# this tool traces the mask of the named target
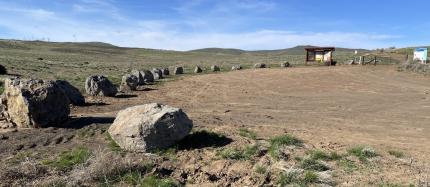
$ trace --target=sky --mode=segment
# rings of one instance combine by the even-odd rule
[[[135,47],[174,50],[187,50],[212,47],[245,49],[246,50],[259,50],[280,49],[303,45],[331,46],[340,47],[373,49],[393,46],[398,47],[430,45],[430,20],[426,18],[430,1],[426,0],[324,0],[168,0],[0,0],[0,38],[5,39],[34,40],[41,40],[63,42],[89,42],[96,41],[105,42],[124,47]]]

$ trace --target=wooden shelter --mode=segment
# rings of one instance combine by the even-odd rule
[[[335,65],[333,59],[333,53],[335,50],[335,48],[333,47],[308,47],[310,48],[305,48],[306,52],[306,64],[310,63],[308,62],[324,64],[329,66],[331,65]]]

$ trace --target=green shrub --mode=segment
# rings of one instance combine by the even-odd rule
[[[86,148],[78,148],[71,151],[64,152],[59,155],[57,159],[53,160],[46,160],[42,162],[43,164],[48,165],[60,170],[68,170],[72,169],[74,165],[85,163],[91,155],[91,151]]]

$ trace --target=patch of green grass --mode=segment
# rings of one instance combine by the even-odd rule
[[[306,170],[319,171],[325,171],[329,170],[329,167],[325,165],[318,160],[317,160],[310,158],[304,158],[300,163],[300,167]]]
[[[301,147],[303,145],[303,141],[293,136],[286,134],[288,135],[284,135],[273,137],[270,141],[269,153],[273,158],[278,159],[280,159],[280,149],[283,147],[281,146],[292,145]]]
[[[342,158],[343,157],[336,152],[330,152],[329,154],[321,150],[312,150],[309,155],[310,155],[310,158],[316,160],[322,160],[327,161],[338,160]]]
[[[318,175],[313,171],[306,171],[301,177],[300,174],[296,172],[283,173],[279,176],[278,177],[277,182],[278,186],[284,187],[285,186],[308,186],[313,183],[316,183],[318,180]]]
[[[229,148],[223,149],[217,152],[217,156],[220,156],[221,158],[235,160],[248,160],[250,159],[258,153],[259,149],[258,145],[253,145],[251,146],[246,146],[246,147],[241,149],[237,148]]]
[[[358,169],[358,167],[355,162],[352,161],[345,158],[346,159],[342,159],[337,162],[337,164],[341,167],[347,172],[349,172],[349,173],[354,171]]]
[[[267,171],[267,167],[265,166],[260,165],[256,165],[255,170],[256,173],[261,174],[265,174]]]
[[[314,183],[318,181],[318,175],[313,171],[306,171],[303,177],[303,180],[302,180],[305,184],[309,184]]]
[[[89,149],[81,147],[82,148],[77,148],[70,151],[67,151],[60,154],[57,159],[51,160],[44,160],[42,163],[46,165],[54,167],[59,170],[69,170],[73,168],[73,166],[80,164],[85,163],[91,155],[91,151]]]
[[[367,161],[368,158],[372,158],[378,156],[378,155],[374,149],[370,147],[366,147],[361,145],[360,146],[356,146],[348,150],[348,153],[357,157],[362,161]]]
[[[152,176],[147,176],[149,177],[145,177],[138,185],[138,186],[145,187],[175,187],[182,186],[180,185],[171,179],[162,179]]]
[[[394,150],[390,150],[387,152],[391,155],[397,157],[395,158],[400,158],[404,157],[404,153],[400,151]]]
[[[255,132],[245,128],[240,128],[239,131],[239,135],[243,137],[249,138],[253,140],[256,140],[257,138],[257,134]]]
[[[108,148],[114,152],[120,153],[124,152],[123,151],[119,145],[113,140],[109,133],[106,133],[106,137],[105,140],[108,141]]]

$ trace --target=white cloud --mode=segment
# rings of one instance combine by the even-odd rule
[[[201,19],[169,20],[139,20],[123,17],[111,1],[91,0],[81,0],[79,4],[72,7],[76,11],[94,12],[111,15],[113,20],[103,23],[95,23],[90,20],[79,20],[69,16],[42,9],[24,9],[4,6],[0,6],[0,27],[6,28],[14,33],[15,39],[31,38],[35,39],[48,38],[52,41],[100,41],[122,46],[151,48],[181,50],[186,50],[210,47],[237,48],[250,50],[265,49],[278,49],[308,44],[314,45],[359,48],[369,48],[386,47],[388,42],[401,36],[374,33],[346,32],[297,32],[286,30],[257,30],[245,32],[206,31],[202,31],[201,27],[213,26],[218,27],[217,23],[209,23]],[[237,1],[234,8],[251,9],[262,7],[272,8],[270,4],[262,5],[257,1],[247,4],[243,4],[249,1]],[[181,11],[197,6],[204,0],[196,0],[187,6],[182,7]],[[184,25],[192,25],[193,33],[183,29]],[[111,7],[102,11],[100,7]]]

